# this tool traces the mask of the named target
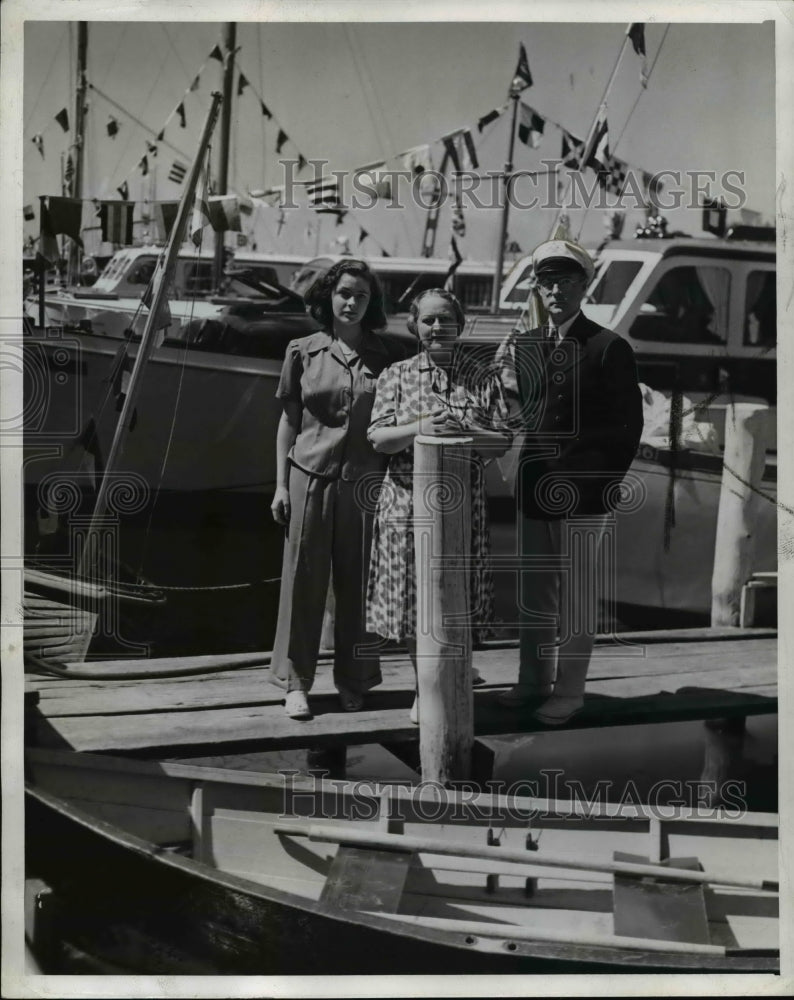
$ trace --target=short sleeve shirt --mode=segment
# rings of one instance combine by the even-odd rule
[[[302,409],[300,429],[290,454],[291,461],[305,471],[331,478],[354,480],[366,473],[383,470],[387,458],[375,452],[367,436],[378,377],[391,360],[382,341],[373,333],[365,333],[355,354],[346,358],[339,340],[327,331],[321,331],[293,341],[288,345],[276,395],[279,399],[298,402]]]

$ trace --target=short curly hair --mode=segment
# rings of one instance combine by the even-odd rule
[[[420,304],[426,297],[435,296],[447,301],[452,305],[458,329],[458,336],[462,332],[465,325],[465,315],[462,305],[455,295],[443,288],[428,288],[417,295],[410,304],[407,322],[408,329],[414,336],[418,337],[417,323]]]
[[[370,298],[367,309],[361,321],[362,327],[371,332],[383,329],[387,323],[383,301],[383,294],[378,278],[364,261],[351,258],[336,262],[322,275],[315,280],[306,294],[306,303],[312,317],[325,329],[331,329],[333,325],[332,296],[338,282],[342,276],[347,274],[364,279],[369,284]]]

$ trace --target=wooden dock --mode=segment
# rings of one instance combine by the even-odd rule
[[[82,665],[86,671],[118,671],[118,680],[70,679],[30,673],[26,676],[28,745],[143,756],[200,756],[294,748],[335,747],[376,743],[392,746],[416,741],[418,730],[408,719],[413,696],[413,673],[406,655],[394,653],[382,658],[383,685],[370,692],[363,712],[343,713],[334,691],[329,661],[321,664],[310,700],[316,716],[307,722],[292,721],[283,714],[283,691],[271,684],[268,666],[247,665],[219,673],[157,679],[125,680],[125,673],[140,669],[140,660]],[[620,643],[602,639],[597,643],[588,678],[585,709],[562,729],[693,720],[721,720],[777,712],[777,642],[775,630],[726,628],[622,634]],[[516,681],[518,666],[518,648],[494,645],[474,652],[474,662],[485,683],[474,689],[475,737],[537,732],[545,728],[525,710],[501,708],[496,701],[498,692]]]

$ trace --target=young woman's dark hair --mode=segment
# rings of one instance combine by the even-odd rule
[[[410,304],[407,322],[407,328],[414,336],[418,337],[418,331],[416,323],[419,315],[419,306],[424,299],[431,296],[439,297],[452,305],[456,320],[459,336],[465,325],[465,315],[462,307],[456,296],[443,288],[431,288],[423,291],[416,296]]]
[[[346,259],[333,264],[328,271],[314,282],[306,294],[306,303],[312,317],[326,329],[333,329],[332,295],[339,280],[343,275],[348,274],[364,279],[368,283],[371,297],[366,311],[361,321],[362,327],[371,332],[384,328],[387,323],[383,303],[383,294],[378,279],[365,262],[355,259]]]

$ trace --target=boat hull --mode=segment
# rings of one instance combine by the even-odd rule
[[[517,944],[515,952],[494,955],[468,951],[456,943],[465,937],[427,930],[396,932],[385,918],[347,918],[325,911],[323,906],[272,890],[258,890],[231,875],[220,876],[185,859],[157,855],[151,846],[95,822],[87,823],[74,811],[34,791],[25,798],[28,831],[27,875],[42,879],[54,892],[61,917],[52,932],[61,942],[53,945],[45,971],[56,973],[69,971],[65,943],[103,963],[137,974],[294,975],[357,975],[596,972],[622,970],[628,972],[648,971],[648,955],[611,955],[607,961],[593,949],[548,948],[543,956],[527,945]]]
[[[186,354],[177,347],[159,346],[152,355],[140,393],[134,423],[125,443],[119,474],[129,473],[141,488],[175,490],[186,494],[218,490],[268,493],[275,483],[275,457],[272,439],[281,409],[275,394],[282,362],[275,358],[241,358],[196,350]],[[80,438],[92,418],[95,422],[100,460],[108,454],[118,416],[115,387],[110,378],[122,342],[97,336],[64,334],[53,337],[25,339],[25,441],[28,452],[26,482],[38,484],[50,475],[79,476],[86,464],[86,449]],[[131,361],[137,356],[137,345],[130,344],[128,350]]]
[[[777,902],[729,893],[723,905],[747,918],[754,905],[768,929],[752,948],[736,944],[720,954],[662,948],[658,941],[631,948],[577,941],[576,916],[562,917],[567,940],[512,939],[439,928],[402,914],[425,909],[407,885],[398,912],[332,899],[318,889],[333,877],[333,849],[276,835],[285,814],[304,822],[321,811],[324,820],[345,817],[351,829],[378,830],[370,808],[383,800],[372,785],[295,779],[285,799],[284,776],[223,771],[166,763],[156,764],[50,751],[30,751],[26,809],[26,878],[48,887],[50,900],[46,934],[27,928],[38,959],[46,971],[67,972],[68,953],[76,951],[112,968],[144,974],[230,974],[272,975],[496,973],[775,971],[778,963],[774,926],[764,914]],[[472,798],[450,796],[442,808],[442,825],[458,817],[451,835],[444,825],[433,836],[485,843],[488,822]],[[491,897],[483,890],[461,896],[454,879],[448,905],[440,911],[464,918],[477,897],[492,913],[495,904],[513,930],[522,919],[508,887]],[[555,845],[581,836],[583,816],[558,814],[558,804],[537,802],[539,835],[556,836]],[[776,832],[767,821],[741,825],[733,849],[745,853],[752,842],[774,871]],[[608,851],[627,837],[646,839],[647,820],[635,834],[613,810],[600,806],[593,820],[596,836],[607,838]],[[437,795],[406,800],[392,791],[391,808],[407,815],[406,831],[416,828],[416,817],[439,807]],[[424,878],[425,892],[438,893],[444,870],[424,870],[430,855],[416,855],[414,878]],[[610,909],[610,880],[591,885],[584,911]],[[526,911],[544,929],[556,918],[549,899]],[[676,842],[689,848],[703,831],[686,829]],[[504,820],[523,839],[527,820]],[[475,801],[490,810],[501,801],[487,796]],[[719,860],[720,841],[734,830],[715,833]],[[574,857],[590,857],[586,847]]]
[[[167,345],[156,348],[143,386],[133,428],[128,435],[119,472],[122,502],[117,510],[120,558],[159,584],[200,587],[223,586],[279,577],[282,538],[270,521],[269,506],[275,482],[275,431],[281,411],[275,394],[281,367],[281,349],[274,347],[274,357],[239,357],[195,350],[185,353]],[[673,472],[670,453],[644,445],[630,472],[640,482],[644,498],[639,506],[619,515],[615,537],[615,592],[608,597],[629,627],[676,624],[676,614],[689,625],[708,621],[711,605],[711,580],[721,479],[719,457],[680,452]],[[90,509],[98,468],[109,450],[117,413],[109,377],[121,343],[98,335],[65,333],[55,337],[26,337],[26,450],[25,473],[28,553],[47,547],[37,530],[39,510],[58,490],[85,495],[79,510]],[[504,462],[493,462],[487,471],[495,555],[508,557],[516,553],[513,471],[503,476]],[[771,466],[762,488],[754,571],[776,570],[776,486]],[[497,574],[497,618],[514,630],[517,621],[515,575]],[[85,431],[93,418],[96,440],[86,449]],[[64,521],[79,512],[76,507],[58,510]],[[146,542],[147,533],[159,539],[156,545]]]

